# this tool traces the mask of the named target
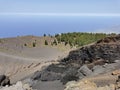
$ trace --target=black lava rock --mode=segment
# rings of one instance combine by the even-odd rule
[[[9,77],[8,77],[4,75],[0,75],[0,86],[3,86],[10,85],[10,81]]]

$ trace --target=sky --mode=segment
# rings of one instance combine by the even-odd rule
[[[54,18],[51,19],[55,19],[59,21],[61,19],[60,17],[80,17],[84,16],[89,17],[104,17],[119,18],[120,16],[120,0],[0,0],[0,25],[1,23],[0,29],[0,30],[2,34],[6,33],[4,31],[11,33],[10,32],[10,31],[13,32],[15,31],[15,28],[12,28],[7,30],[6,26],[11,27],[7,24],[12,23],[14,24],[11,25],[15,24],[13,22],[20,22],[18,23],[19,25],[21,21],[20,19],[24,20],[22,22],[29,26],[29,23],[25,23],[24,19],[27,20],[29,16],[30,17],[29,20],[33,21],[33,19],[36,20],[38,20],[33,18],[34,17],[39,17],[39,18],[43,17],[47,19],[53,17],[59,17],[57,18],[58,19]],[[26,30],[22,28],[21,32],[27,32],[27,30],[25,31]],[[117,21],[118,24],[120,24],[120,22]],[[4,26],[2,23],[2,22],[4,22]],[[32,33],[32,28],[31,30],[31,35]],[[116,26],[116,22],[115,20],[115,24]],[[12,36],[12,32],[10,35]],[[12,20],[11,22],[9,21]],[[45,21],[48,22],[50,21]],[[61,18],[63,19],[65,18]],[[110,25],[112,25],[111,23]],[[64,29],[63,27],[62,29]],[[118,30],[117,32],[119,32]],[[114,24],[113,25],[114,27]],[[17,32],[17,29],[16,30]],[[33,31],[34,33],[34,30]]]
[[[0,0],[0,13],[109,13],[107,14],[111,13],[118,14],[120,13],[120,0]]]
[[[63,13],[88,13],[105,14],[105,13],[112,14],[120,14],[120,0],[0,0],[0,13],[60,13],[58,14]]]

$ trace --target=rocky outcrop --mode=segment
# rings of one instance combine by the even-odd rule
[[[118,70],[116,70],[112,72],[112,75],[120,75],[120,69]]]
[[[110,73],[109,71],[109,73],[105,73],[97,75],[98,76],[94,75],[96,76],[91,76],[84,78],[81,80],[77,81],[73,81],[69,82],[65,85],[65,89],[63,90],[120,90],[120,77],[119,68],[118,70],[114,70]]]
[[[71,51],[67,57],[63,59],[57,64],[52,64],[43,70],[38,72],[34,74],[34,78],[32,77],[33,80],[49,81],[59,80],[64,84],[65,84],[69,81],[73,81],[74,80],[76,81],[81,79],[85,77],[92,76],[94,76],[100,74],[106,73],[114,70],[120,68],[120,35],[116,35],[118,36],[111,37],[107,37],[104,39],[99,40],[99,41],[92,45],[83,47],[77,50]],[[115,61],[118,60],[118,62]]]
[[[83,65],[79,70],[78,68],[78,72],[80,72],[85,76],[90,76],[92,74],[92,70],[91,70],[85,65]]]
[[[32,75],[31,79],[34,80],[49,81],[60,80],[65,84],[67,81],[76,80],[78,79],[78,76],[76,76],[77,72],[77,68],[75,67],[69,67],[59,64],[53,64],[51,65],[44,69],[45,70],[35,72],[33,76]]]
[[[20,81],[18,82],[14,85],[10,86],[7,86],[0,88],[0,90],[33,90],[28,84],[24,84]]]
[[[86,80],[87,81],[82,81],[78,82],[72,81],[66,84],[66,86],[64,90],[96,90],[97,87],[95,83],[91,82]]]
[[[0,75],[0,86],[3,86],[10,85],[10,81],[9,77],[8,77],[4,75]]]
[[[97,85],[93,82],[87,80],[83,81],[85,80],[82,81],[82,80],[78,82],[75,82],[73,81],[66,84],[66,88],[63,90],[116,90],[116,86],[114,84],[108,85],[110,86],[107,85],[103,87],[97,87]]]
[[[107,37],[104,39],[102,39],[97,42],[93,45],[88,46],[80,48],[79,50],[71,51],[68,57],[63,60],[62,61],[66,63],[70,63],[69,64],[71,63],[82,64],[94,62],[94,61],[102,59],[100,60],[104,60],[102,61],[110,63],[114,62],[114,60],[118,60],[120,57],[120,35],[113,37]]]

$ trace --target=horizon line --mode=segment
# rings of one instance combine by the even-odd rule
[[[0,13],[0,15],[15,15],[28,16],[28,15],[31,16],[120,16],[120,13],[28,13],[30,12],[26,13],[18,13],[14,12],[12,13]]]

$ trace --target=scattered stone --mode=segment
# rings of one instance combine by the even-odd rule
[[[27,84],[22,85],[24,84],[20,81],[19,81],[14,85],[10,86],[6,86],[0,89],[1,90],[34,90]]]
[[[0,83],[7,77],[4,75],[0,75]]]
[[[97,88],[96,84],[92,82],[86,80],[84,81],[80,80],[82,81],[76,82],[72,81],[72,82],[67,83],[64,90],[96,90]]]
[[[120,75],[120,70],[116,70],[112,72],[112,75]]]
[[[61,80],[62,83],[65,84],[69,81],[71,81],[75,80],[75,81],[79,79],[79,76],[77,75],[78,71],[77,73],[77,68],[71,67],[69,69],[68,67],[68,71],[67,69],[65,73],[64,71],[64,73]]]
[[[77,82],[74,81],[68,82],[66,85],[64,90],[116,90],[116,88],[114,84],[112,84],[108,86],[108,85],[101,87],[97,87],[97,85],[93,82],[86,80],[82,80]]]

